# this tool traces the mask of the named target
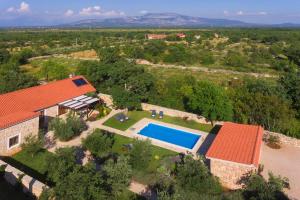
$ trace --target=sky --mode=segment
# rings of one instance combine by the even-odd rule
[[[240,20],[245,22],[271,24],[284,23],[296,23],[300,24],[300,0],[0,0],[0,26],[35,25],[49,25],[60,24],[85,19],[106,18],[130,16],[135,16],[150,13],[160,13],[169,12],[192,16],[211,18],[216,18]]]

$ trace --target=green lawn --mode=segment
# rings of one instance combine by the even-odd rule
[[[106,121],[104,125],[118,129],[124,131],[126,130],[134,124],[139,121],[143,118],[149,118],[153,119],[150,112],[144,111],[129,111],[128,114],[129,120],[125,122],[119,122],[114,116]],[[200,131],[210,132],[212,128],[213,127],[209,124],[201,124],[191,120],[183,120],[182,118],[176,117],[172,117],[165,115],[164,115],[163,119],[159,119],[158,117],[155,118],[156,120],[185,127],[193,129],[202,130]]]
[[[157,168],[161,165],[164,158],[177,155],[177,153],[169,150],[158,147],[153,145],[152,148],[152,159],[148,168],[142,171],[136,171],[134,172],[133,179],[137,181],[142,183],[147,184],[153,183],[157,174]],[[112,152],[119,154],[127,155],[128,153],[127,149],[122,145],[127,144],[129,144],[133,142],[133,140],[134,139],[115,134],[114,136],[115,142],[112,148]]]
[[[44,151],[41,151],[33,157],[24,151],[22,151],[16,154],[12,157],[5,157],[4,160],[13,166],[31,176],[43,182],[46,182],[46,172],[47,166],[45,165],[46,161],[46,157],[51,154],[51,153],[46,150],[42,150]]]

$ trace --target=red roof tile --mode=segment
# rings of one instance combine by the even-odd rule
[[[0,117],[0,129],[2,129],[6,128],[15,124],[23,121],[27,121],[28,120],[39,116],[39,112],[25,112],[22,111],[20,112],[13,113],[3,117]]]
[[[6,127],[9,124],[21,121],[28,118],[30,115],[34,116],[35,112],[50,107],[67,100],[87,93],[96,91],[94,87],[89,83],[85,85],[78,87],[71,81],[80,78],[86,79],[80,75],[75,77],[61,80],[57,81],[51,82],[47,84],[33,87],[19,90],[12,92],[0,95],[0,128]]]
[[[229,161],[246,164],[258,166],[259,162],[261,143],[262,143],[263,129],[261,126],[249,125],[238,124],[234,123],[226,122],[221,128],[215,139],[209,149],[206,155],[207,158],[214,158]]]

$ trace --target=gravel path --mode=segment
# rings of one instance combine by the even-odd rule
[[[261,162],[264,166],[263,176],[267,179],[269,170],[276,175],[280,175],[289,179],[291,189],[286,191],[290,198],[300,200],[300,148],[291,146],[284,146],[280,149],[272,149],[264,144],[263,143],[261,157]]]

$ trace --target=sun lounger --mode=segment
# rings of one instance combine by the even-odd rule
[[[151,115],[153,118],[156,117],[156,110],[152,110],[152,114]]]
[[[159,118],[162,119],[164,115],[163,111],[160,111],[159,114]]]

